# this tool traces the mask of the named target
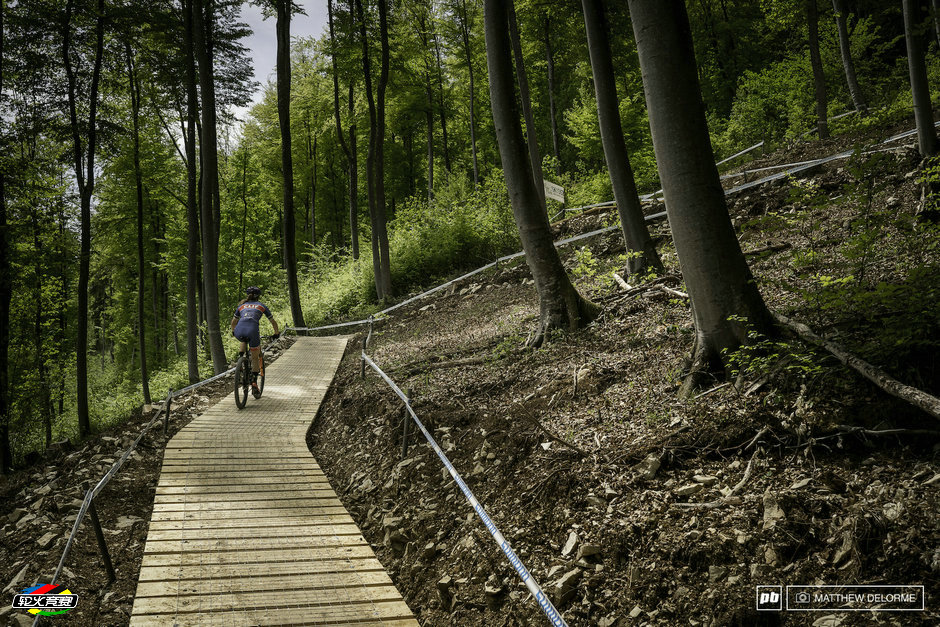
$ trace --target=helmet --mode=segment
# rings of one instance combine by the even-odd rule
[[[246,295],[249,297],[260,297],[262,292],[260,288],[255,286],[251,286],[246,289]]]

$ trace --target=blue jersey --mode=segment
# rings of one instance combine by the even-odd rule
[[[247,301],[238,305],[233,315],[233,319],[238,321],[238,326],[243,328],[250,325],[257,328],[260,322],[262,315],[266,316],[270,321],[273,317],[268,307],[259,301]]]

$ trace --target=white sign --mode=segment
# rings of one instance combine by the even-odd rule
[[[563,203],[565,202],[564,187],[543,179],[544,190],[546,197]]]

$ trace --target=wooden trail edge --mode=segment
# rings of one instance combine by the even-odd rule
[[[880,369],[850,353],[838,345],[817,335],[807,326],[801,323],[794,321],[779,313],[773,313],[777,322],[794,332],[801,338],[824,348],[834,356],[842,363],[854,369],[881,389],[891,395],[901,399],[921,409],[935,418],[940,420],[940,399],[921,390],[905,384],[895,379]]]
[[[166,446],[130,619],[131,626],[278,625],[282,624],[417,626],[413,614],[336,495],[306,445],[306,433],[328,389],[345,350],[347,337],[299,338],[267,371],[263,398],[249,398],[246,408],[238,410],[230,393],[178,432]]]

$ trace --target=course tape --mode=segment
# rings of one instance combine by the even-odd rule
[[[408,412],[463,493],[497,544],[535,599],[553,626],[560,627],[567,627],[567,623],[556,609],[542,589],[525,566],[456,470],[446,455],[412,409],[408,398],[394,382],[363,350],[360,357],[371,366],[403,401]]]

